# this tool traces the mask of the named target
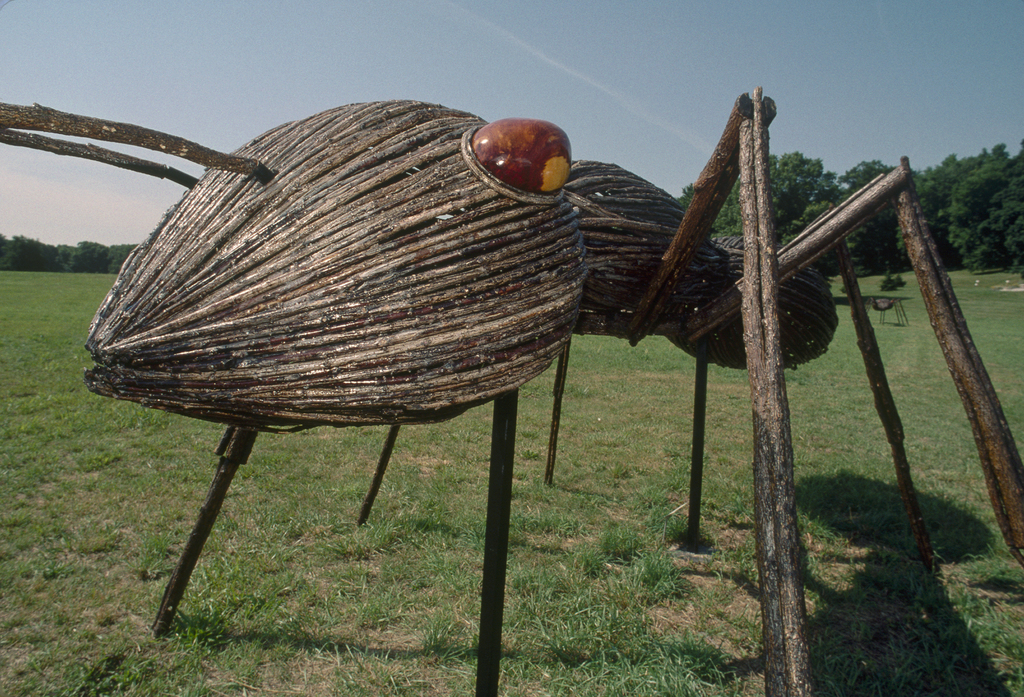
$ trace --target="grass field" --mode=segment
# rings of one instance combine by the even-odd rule
[[[473,692],[491,411],[484,406],[445,424],[404,428],[368,526],[354,524],[385,435],[385,428],[317,429],[291,435],[260,435],[249,463],[240,470],[167,639],[153,639],[148,628],[211,479],[221,427],[91,395],[82,383],[88,323],[114,277],[1,272],[0,288],[0,695],[465,695]],[[693,383],[693,360],[658,337],[631,348],[621,340],[577,336],[570,367],[554,487],[542,484],[553,369],[521,392],[501,685],[504,695],[755,695],[763,690],[752,502],[750,399],[745,372],[710,368],[702,536],[715,553],[692,562],[673,553],[685,531]],[[892,465],[844,305],[835,341],[825,357],[787,373],[814,671],[820,695],[1024,695],[1024,574],[1008,554],[993,519],[972,435],[911,278],[902,299],[910,326],[877,325],[877,335],[906,432],[908,455],[941,570],[931,575],[922,569],[902,510]],[[1024,293],[996,292],[1007,278],[957,272],[953,284],[1019,444],[1024,437]],[[877,279],[862,279],[864,295],[877,293]]]

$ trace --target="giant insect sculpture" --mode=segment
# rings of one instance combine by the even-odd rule
[[[571,182],[568,138],[552,124],[518,120],[488,124],[470,114],[414,101],[344,106],[270,130],[230,156],[135,126],[85,119],[39,107],[0,106],[0,142],[86,157],[175,180],[191,188],[127,262],[94,319],[87,344],[97,365],[85,374],[90,390],[226,425],[215,480],[159,610],[153,631],[166,632],[237,466],[247,461],[257,433],[335,425],[422,423],[447,419],[486,401],[495,401],[476,694],[497,694],[517,390],[567,351],[571,332],[611,334],[637,342],[650,332],[667,335],[682,348],[725,364],[745,365],[750,376],[755,428],[755,512],[768,695],[811,692],[792,480],[793,461],[782,368],[820,354],[831,340],[835,310],[806,267],[831,248],[839,253],[869,376],[892,449],[902,493],[926,565],[932,562],[902,450],[902,432],[843,244],[844,237],[886,205],[895,205],[930,316],[971,422],[998,523],[1014,557],[1024,565],[1024,476],[1018,451],[923,221],[906,160],[818,220],[786,247],[776,250],[767,163],[767,129],[775,107],[757,91],[738,100],[684,215],[658,213],[659,192],[626,171],[596,163],[580,162]],[[152,147],[211,167],[200,180],[163,165],[23,132],[46,131]],[[745,228],[741,279],[738,249],[706,241],[709,228],[738,175]]]
[[[886,312],[891,309],[894,310],[897,318],[896,323],[903,325],[908,324],[908,321],[905,310],[902,305],[902,300],[898,298],[868,298],[868,302],[872,308],[880,313],[880,322],[884,325]]]

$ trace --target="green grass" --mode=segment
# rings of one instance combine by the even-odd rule
[[[260,435],[249,463],[240,469],[167,639],[152,639],[148,628],[213,474],[220,427],[94,396],[82,384],[88,323],[114,277],[0,272],[0,695],[461,695],[473,693],[491,410],[483,406],[445,424],[404,428],[368,526],[353,525],[385,435],[384,428],[319,429],[291,435]],[[524,387],[521,392],[501,684],[504,695],[750,695],[762,693],[761,635],[753,534],[750,402],[746,373],[711,367],[701,538],[716,551],[704,561],[685,561],[672,552],[685,534],[694,361],[658,337],[633,348],[614,338],[576,337],[573,346],[554,487],[542,484],[553,370]],[[969,427],[910,275],[901,291],[910,326],[877,325],[877,336],[906,432],[908,456],[942,571],[924,573],[905,521],[891,462],[844,305],[835,342],[825,357],[787,373],[814,671],[821,695],[1024,695],[1024,572],[1011,560],[995,524]],[[1024,435],[1024,293],[996,292],[1004,278],[957,272],[952,280],[1018,443]],[[875,278],[861,280],[865,296],[878,292]]]

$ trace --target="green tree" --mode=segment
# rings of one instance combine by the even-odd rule
[[[743,236],[742,219],[741,208],[739,198],[739,182],[737,182],[727,197],[716,221],[713,234],[717,236]]]
[[[93,242],[83,241],[78,244],[71,265],[71,271],[77,273],[107,273],[109,265],[109,252],[106,246]]]
[[[821,160],[808,158],[798,151],[781,155],[777,159],[770,156],[769,163],[777,232],[783,242],[793,238],[830,207],[841,202],[842,192],[834,172],[826,171]]]
[[[724,236],[743,236],[741,209],[739,199],[739,182],[737,181],[727,197],[713,225],[711,236],[715,237]]]
[[[743,236],[739,200],[739,183],[737,182],[732,189],[712,226],[709,237],[729,236]],[[678,200],[685,210],[689,205],[695,193],[694,184],[688,184],[683,190]]]
[[[948,212],[950,225],[950,239],[956,245],[965,264],[974,271],[1008,266],[1010,261],[1000,230],[989,221],[996,198],[1009,184],[1007,173],[1009,158],[1005,145],[997,145],[990,154],[986,149],[975,159],[976,165],[953,186]]]
[[[56,245],[56,267],[54,270],[62,272],[71,272],[75,257],[78,251],[77,247],[69,245]]]
[[[955,154],[950,154],[939,166],[926,168],[922,173],[915,174],[915,187],[930,231],[945,265],[952,268],[960,267],[963,263],[959,250],[950,238],[950,229],[949,206],[954,186],[959,180],[972,166],[969,160],[959,160]]]
[[[1023,140],[1018,156],[1011,158],[1002,144],[973,157],[959,158],[952,153],[939,165],[915,174],[915,184],[927,222],[945,264],[952,268],[967,264],[971,269],[1006,268],[1024,269],[1024,144]],[[795,152],[769,158],[777,234],[784,243],[796,235],[827,209],[891,168],[876,160],[862,162],[840,177],[826,170],[821,161]],[[856,270],[861,275],[897,272],[909,266],[894,211],[886,209],[848,237]],[[711,232],[712,236],[743,234],[737,184],[727,198]],[[818,263],[826,274],[835,273],[834,264],[829,256]],[[691,184],[683,190],[680,200],[685,207],[693,196]]]
[[[127,258],[137,246],[125,243],[120,245],[112,245],[108,248],[109,254],[109,261],[106,273],[110,273],[115,274],[119,272],[121,267]]]
[[[695,187],[692,182],[684,187],[680,196],[677,200],[681,205],[684,211],[688,208],[695,194]]]
[[[5,242],[3,249],[3,255],[0,259],[0,270],[29,271],[45,271],[50,270],[50,260],[45,245],[41,242],[21,236],[16,236]]]
[[[983,224],[983,236],[987,233],[1000,239],[1006,255],[1006,265],[1024,271],[1024,141],[1022,141],[1019,154],[1008,163],[1005,171],[1007,182],[1006,186],[992,197],[989,218]]]

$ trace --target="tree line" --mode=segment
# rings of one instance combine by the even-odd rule
[[[126,244],[107,246],[94,242],[82,241],[77,246],[63,245],[51,245],[21,236],[16,236],[9,239],[0,234],[0,270],[59,272],[86,273],[117,273],[125,260],[136,245]]]
[[[1003,143],[972,157],[949,156],[939,165],[913,174],[922,208],[945,265],[950,268],[967,268],[975,272],[1005,270],[1024,274],[1024,140],[1017,155],[1012,158]],[[771,155],[769,162],[777,231],[783,244],[794,237],[822,213],[881,175],[895,168],[877,160],[861,162],[841,176],[825,169],[821,160],[809,158],[797,151],[779,156]],[[894,210],[887,208],[846,238],[858,276],[896,273],[910,268]],[[727,199],[714,225],[712,235],[743,235],[737,184]],[[830,276],[839,272],[829,256],[821,262],[822,270]],[[685,187],[679,201],[686,207],[693,195],[693,184]]]
[[[947,268],[967,268],[973,271],[1006,270],[1024,274],[1024,140],[1017,155],[1011,157],[1004,143],[970,157],[949,156],[939,165],[913,174],[923,211]],[[798,151],[770,157],[770,169],[777,228],[782,243],[792,238],[829,207],[837,204],[879,175],[894,169],[878,160],[861,162],[841,176],[825,169],[821,160],[809,158]],[[77,246],[51,245],[19,236],[9,239],[0,234],[0,270],[94,273],[116,273],[134,247],[129,244],[106,246],[93,242],[81,242]],[[847,238],[858,276],[897,273],[910,268],[894,211],[886,209]],[[733,189],[713,227],[713,235],[742,235],[738,186]],[[838,273],[830,256],[821,262],[821,270],[830,276]],[[680,201],[685,207],[694,193],[692,184],[684,188]]]

